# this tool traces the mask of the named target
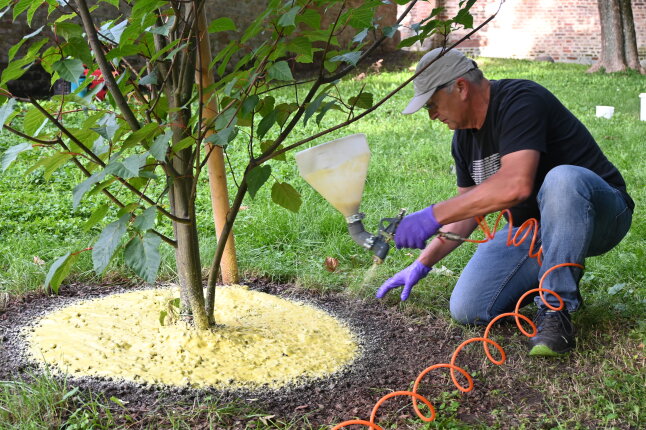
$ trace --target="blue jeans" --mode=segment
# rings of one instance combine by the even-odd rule
[[[578,166],[560,165],[549,171],[539,191],[537,199],[541,215],[540,238],[536,246],[543,245],[542,267],[535,259],[528,256],[531,237],[518,247],[506,245],[508,225],[501,229],[492,240],[480,245],[463,271],[453,291],[450,301],[450,310],[454,319],[463,324],[486,324],[497,315],[513,310],[519,298],[527,291],[538,287],[540,278],[550,268],[561,263],[573,263],[584,264],[585,257],[603,254],[618,244],[628,231],[632,220],[632,213],[619,191],[609,185],[600,177],[590,170]],[[553,270],[546,278],[542,286],[559,294],[570,312],[577,310],[581,304],[578,286],[583,270],[573,267],[564,267]],[[546,293],[547,302],[558,307],[558,300]],[[539,304],[540,298],[534,299]]]

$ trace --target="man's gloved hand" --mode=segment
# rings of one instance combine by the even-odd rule
[[[402,219],[395,233],[394,240],[397,248],[414,248],[421,249],[425,248],[425,243],[428,238],[437,233],[441,226],[435,218],[433,210],[433,205],[422,210],[411,214]]]
[[[408,298],[413,286],[420,280],[426,276],[432,269],[417,260],[415,262],[386,281],[382,285],[378,290],[375,297],[382,299],[386,294],[386,293],[392,289],[402,286],[404,287],[400,296],[402,301],[404,301]]]

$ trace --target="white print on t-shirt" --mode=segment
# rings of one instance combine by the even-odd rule
[[[477,184],[481,183],[500,169],[500,153],[495,153],[481,160],[474,160],[471,174],[473,181]]]

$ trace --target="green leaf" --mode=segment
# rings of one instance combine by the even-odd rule
[[[335,56],[329,59],[330,62],[345,62],[351,64],[355,67],[362,54],[362,51],[352,51],[354,52],[349,52],[341,55]]]
[[[154,157],[157,161],[164,162],[169,147],[169,143],[173,133],[171,129],[167,129],[164,134],[162,134],[156,137],[148,152]]]
[[[54,172],[62,166],[69,160],[74,156],[68,153],[59,152],[48,158],[46,163],[42,164],[45,168],[43,175],[46,180],[49,180]]]
[[[168,316],[168,312],[164,310],[161,310],[159,316],[159,321],[161,326],[164,326],[164,322],[166,317]]]
[[[272,200],[277,204],[293,212],[298,212],[302,202],[300,194],[288,183],[284,183],[276,182],[272,187],[272,193],[271,191]]]
[[[262,153],[264,153],[273,145],[275,141],[273,140],[266,140],[268,141],[263,141],[260,146],[261,148]],[[286,161],[286,157],[285,153],[281,153],[281,154],[275,156],[271,158],[271,159],[279,161]],[[280,144],[276,149],[276,151],[281,150],[283,147],[282,143],[281,145]]]
[[[69,40],[67,45],[65,45],[64,50],[64,55],[73,57],[79,59],[88,64],[93,63],[93,57],[89,47],[87,43],[83,38],[79,37],[74,37]]]
[[[210,143],[218,146],[225,147],[237,136],[238,132],[238,128],[234,126],[230,126],[215,133],[204,139],[204,142]]]
[[[458,13],[453,19],[454,22],[461,25],[466,29],[473,28],[473,17],[469,12],[467,9],[461,9]]]
[[[256,106],[259,102],[259,97],[256,95],[250,95],[249,97],[245,98],[245,99],[242,104],[241,111],[240,109],[240,114],[244,117],[248,116],[251,112],[253,112]]]
[[[304,37],[296,37],[296,38],[288,42],[287,47],[286,47],[289,52],[293,52],[297,54],[304,55],[311,54],[312,50],[312,43],[308,38]]]
[[[5,122],[14,111],[14,107],[16,103],[16,99],[11,98],[1,107],[0,108],[0,132],[3,128]]]
[[[18,16],[23,12],[28,9],[31,4],[34,0],[19,0],[13,8],[13,20],[15,21]]]
[[[209,33],[213,33],[232,30],[236,32],[237,28],[234,22],[231,18],[226,17],[222,17],[212,21],[209,25],[208,30]]]
[[[139,208],[139,203],[135,202],[132,202],[119,209],[118,214],[117,212],[117,217],[120,218],[125,215],[130,215],[131,217],[135,210]]]
[[[157,215],[157,208],[154,206],[149,206],[141,215],[137,216],[133,224],[134,228],[142,232],[148,231],[154,227],[154,223]]]
[[[317,125],[320,125],[320,123],[323,118],[328,111],[336,106],[337,102],[337,100],[331,100],[324,105],[317,116],[316,121]]]
[[[52,265],[49,270],[45,280],[45,287],[51,288],[54,293],[58,293],[61,283],[68,275],[73,264],[78,257],[78,254],[73,254],[69,252],[56,260]]]
[[[27,12],[27,23],[31,28],[33,18],[36,11],[46,2],[43,2],[33,1]]]
[[[25,115],[23,123],[24,132],[31,136],[36,136],[36,133],[40,128],[47,120],[45,116],[39,109],[34,106],[32,106]]]
[[[66,59],[55,62],[52,66],[54,71],[58,73],[61,78],[69,82],[78,83],[80,77],[84,74],[84,69],[82,61],[77,59]]]
[[[357,96],[348,98],[348,103],[352,106],[359,107],[357,108],[367,109],[373,106],[373,94],[364,92]]]
[[[272,96],[267,96],[261,100],[259,106],[258,104],[256,112],[260,114],[260,115],[264,117],[268,115],[270,112],[274,110],[275,100],[276,99]]]
[[[321,92],[316,98],[316,99],[307,106],[304,116],[304,125],[306,125],[308,120],[317,111],[325,97],[327,96],[327,92]]]
[[[114,22],[108,22],[103,25],[100,29],[98,33],[99,39],[103,42],[105,42],[118,45],[120,41],[122,35],[129,21],[125,20],[118,24],[114,24]]]
[[[125,179],[139,176],[139,172],[142,167],[146,164],[147,157],[146,153],[142,154],[135,154],[128,157],[122,162],[123,167],[128,173],[128,177],[119,175]]]
[[[269,68],[268,73],[269,78],[273,80],[284,81],[293,81],[294,79],[288,64],[286,61],[280,61],[275,63]]]
[[[56,35],[61,37],[68,41],[73,38],[81,38],[84,32],[83,28],[79,25],[71,22],[58,22],[54,24],[54,31]]]
[[[277,23],[279,27],[287,27],[296,25],[295,18],[301,9],[301,6],[296,6],[292,8],[286,13],[282,14],[280,18]]]
[[[76,209],[84,195],[97,183],[101,181],[106,176],[107,172],[105,169],[102,171],[94,174],[87,179],[76,186],[74,188],[72,192],[73,200],[73,209]]]
[[[195,144],[195,138],[191,136],[187,136],[178,142],[174,144],[173,143],[172,149],[171,147],[173,153],[177,153]]]
[[[130,219],[130,214],[125,214],[118,220],[111,223],[106,226],[101,233],[98,240],[94,245],[92,252],[92,259],[95,272],[100,275],[104,272],[119,245],[121,239],[126,231],[129,219]]]
[[[355,36],[352,40],[353,42],[357,43],[361,43],[367,37],[369,29],[367,28],[365,28]]]
[[[252,169],[247,175],[248,191],[252,198],[255,198],[256,193],[269,178],[271,174],[271,166],[267,165],[262,166],[258,166]]]
[[[144,126],[138,130],[134,132],[123,142],[122,149],[130,148],[138,144],[142,144],[144,147],[148,147],[147,142],[150,138],[160,132],[160,126],[156,123],[149,123]]]
[[[298,105],[294,103],[281,103],[275,107],[277,114],[277,121],[280,127],[284,125],[292,113],[298,109]]]
[[[383,27],[382,32],[383,30],[383,35],[388,38],[392,38],[397,32],[399,28],[399,25],[394,25],[396,26],[391,26]]]
[[[5,172],[9,166],[17,157],[21,153],[28,150],[32,150],[32,145],[26,142],[13,146],[6,150],[2,158],[1,165],[2,172]]]
[[[175,16],[170,16],[166,22],[161,26],[150,27],[145,30],[148,31],[148,32],[164,36],[168,36],[170,32],[170,31],[175,23]]]
[[[321,14],[317,11],[313,9],[308,8],[300,15],[296,17],[296,23],[301,23],[305,24],[311,28],[311,29],[316,30],[320,29],[321,25]]]
[[[89,231],[91,228],[104,219],[109,209],[109,204],[103,204],[96,209],[82,227],[83,231]]]
[[[256,132],[258,136],[261,140],[264,136],[271,128],[276,122],[277,114],[275,110],[273,110],[266,116],[262,119],[257,128]]]
[[[188,46],[188,43],[185,43],[181,45],[172,50],[172,51],[163,58],[166,60],[173,60],[176,54]]]
[[[150,74],[148,74],[140,79],[138,83],[140,85],[156,85],[158,82],[156,71],[153,70]]]
[[[159,251],[159,246],[161,242],[161,238],[156,234],[149,232],[144,235],[143,239],[136,235],[127,245],[124,252],[125,263],[139,276],[147,282],[151,283],[155,281],[157,277],[157,273],[160,265],[161,259]]]
[[[214,126],[215,130],[220,130],[236,125],[237,121],[236,114],[236,108],[233,106],[223,111],[221,111],[216,118]]]

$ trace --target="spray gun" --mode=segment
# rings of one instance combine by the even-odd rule
[[[365,216],[359,209],[371,154],[364,134],[354,134],[315,146],[295,154],[295,158],[301,175],[305,180],[345,217],[349,233],[355,242],[373,253],[375,263],[380,264],[386,257],[390,248],[389,242],[393,237],[398,226],[406,211],[402,209],[397,217],[381,219],[378,233],[374,235],[366,231],[362,222]]]
[[[382,218],[380,222],[378,234],[374,235],[366,231],[361,220],[366,217],[364,213],[357,213],[346,218],[349,234],[356,243],[374,253],[373,261],[378,264],[382,264],[390,249],[389,241],[393,239],[396,230],[401,220],[404,216],[406,211],[402,209],[397,217],[391,218]]]

